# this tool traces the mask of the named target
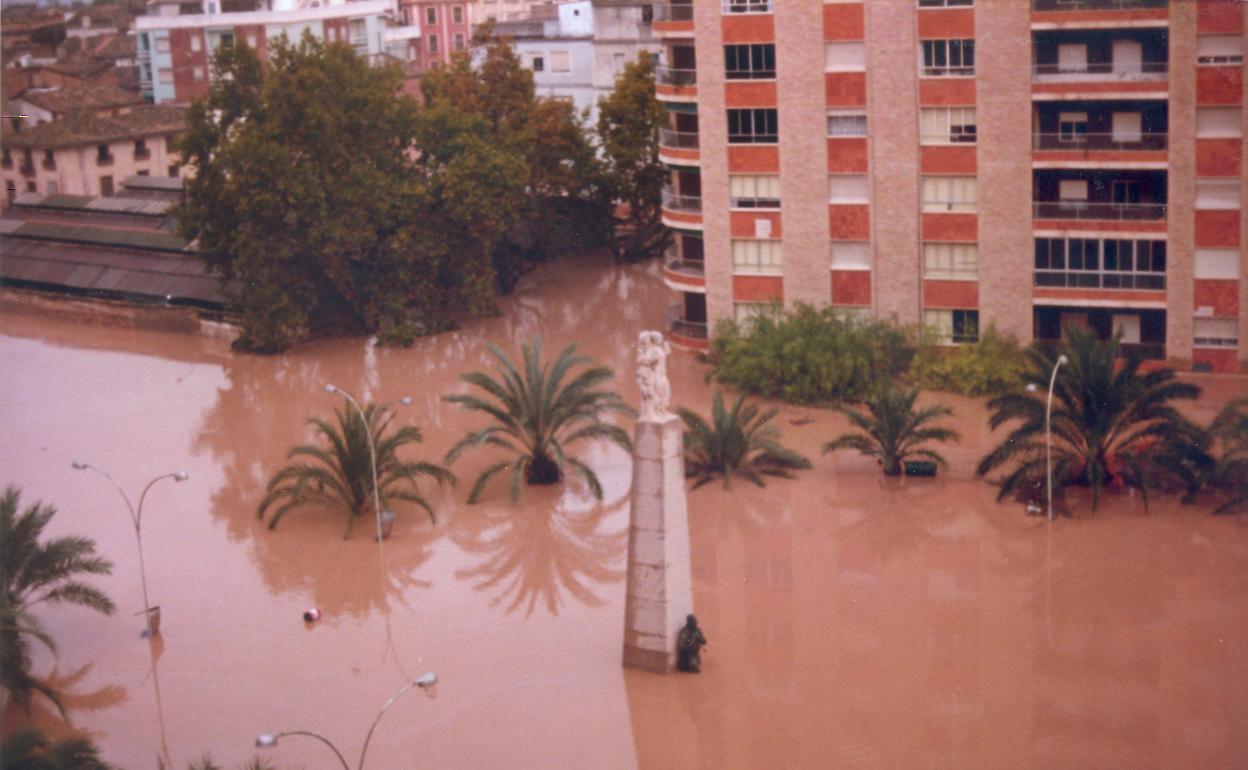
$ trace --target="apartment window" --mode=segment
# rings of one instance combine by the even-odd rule
[[[1234,319],[1216,319],[1196,318],[1193,323],[1193,344],[1197,347],[1238,347],[1238,321]]]
[[[1088,130],[1088,116],[1086,112],[1060,112],[1059,117],[1059,141],[1068,142],[1083,142]]]
[[[17,190],[15,181],[9,180],[6,183],[6,193],[8,201],[11,203],[15,200]]]
[[[728,140],[729,144],[774,143],[778,141],[778,124],[777,109],[731,109],[727,110]]]
[[[1243,63],[1243,38],[1239,35],[1209,35],[1207,36],[1198,36],[1196,45],[1197,63],[1201,65],[1237,65]]]
[[[454,6],[452,9],[452,21],[456,24],[463,24],[464,20],[464,10],[462,6]]]
[[[871,266],[870,246],[868,242],[846,241],[833,241],[830,245],[830,265],[833,270],[869,270]]]
[[[1235,280],[1239,279],[1239,251],[1235,249],[1205,249],[1197,248],[1195,252],[1194,267],[1194,277],[1198,279],[1216,279]]]
[[[170,53],[170,40],[166,37],[162,37],[156,39],[156,51],[159,53]]]
[[[163,68],[159,70],[159,82],[162,84],[172,85],[174,82],[173,70],[170,68]]]
[[[199,52],[202,48],[202,37],[198,34],[192,34],[190,38],[190,50],[193,52]]]
[[[869,183],[867,175],[838,175],[829,175],[829,202],[843,204],[857,204],[869,202]]]
[[[4,148],[0,157],[0,165],[4,168],[12,168],[13,162],[11,152],[9,148]]]
[[[435,25],[437,22],[436,7],[428,7],[425,9],[426,23],[429,25]]]
[[[109,145],[105,144],[101,144],[97,146],[97,164],[103,165],[113,163],[113,157],[110,151]]]
[[[179,176],[179,167],[176,165],[169,165],[167,169],[167,176],[175,178]]]
[[[1201,138],[1236,138],[1242,136],[1243,126],[1243,115],[1240,107],[1196,107],[1196,137]]]
[[[863,137],[867,135],[867,117],[865,111],[859,110],[828,110],[827,115],[827,136],[832,137]]]
[[[1059,183],[1058,197],[1060,201],[1088,201],[1088,180],[1084,179],[1061,179]]]
[[[861,42],[831,42],[825,44],[825,71],[861,71],[865,69],[865,44]]]
[[[44,150],[44,156],[42,162],[42,167],[46,170],[56,170],[56,163],[55,152],[50,149]]]
[[[454,37],[454,51],[461,51],[465,50],[465,39],[463,33],[456,33]]]
[[[930,145],[969,143],[976,143],[976,111],[974,107],[940,107],[921,109],[921,144]]]
[[[930,77],[949,76],[967,76],[974,75],[974,39],[921,40],[923,62],[921,75]]]
[[[248,34],[245,39],[248,47],[254,50],[257,46],[257,36],[254,34]]]
[[[535,56],[532,60],[532,68],[534,72],[544,72],[544,61],[543,57]]]
[[[943,7],[964,7],[973,5],[973,0],[918,0],[918,7],[922,8]]]
[[[53,181],[48,181],[46,187],[46,192],[51,195],[59,193],[59,186],[57,182]]]
[[[549,54],[550,62],[550,71],[553,73],[566,73],[571,72],[570,53],[566,51],[554,51]]]
[[[772,4],[771,0],[724,0],[722,10],[724,14],[767,13],[772,12]]]
[[[923,176],[922,181],[923,198],[922,207],[923,212],[973,212],[977,210],[977,179],[972,176]]]
[[[767,303],[751,303],[737,302],[733,304],[734,320],[739,324],[745,324],[753,319],[766,314],[771,306]]]
[[[328,39],[332,42],[337,41],[338,37],[337,33],[338,31],[335,26],[329,26],[327,29],[327,35]]]
[[[105,197],[112,196],[114,192],[114,184],[113,177],[109,175],[99,177],[100,194]]]
[[[367,38],[367,23],[365,19],[351,19],[349,23],[351,39],[352,43],[357,44],[366,44]]]
[[[1035,285],[1053,287],[1165,290],[1166,252],[1166,241],[1114,239],[1104,241],[1085,238],[1035,238]]]
[[[734,272],[741,273],[768,274],[778,274],[782,272],[783,264],[781,246],[781,242],[777,240],[732,240],[732,251]]]
[[[136,139],[134,145],[134,152],[133,152],[135,160],[142,160],[150,157],[150,151],[144,139]]]
[[[737,208],[781,208],[779,179],[778,175],[730,175],[729,179],[730,185],[731,206]]]
[[[194,82],[201,82],[204,80],[205,72],[203,68],[199,67],[192,67],[192,78]]]
[[[430,34],[428,37],[428,52],[435,54],[439,52],[439,42],[437,34]]]
[[[978,341],[979,321],[977,310],[939,309],[937,310],[924,310],[924,324],[937,335],[938,341],[944,344],[952,344],[973,343]]]
[[[924,277],[930,279],[965,280],[975,280],[978,276],[977,244],[969,243],[925,243],[923,247],[924,265]]]
[[[725,79],[769,79],[775,77],[775,44],[725,45]]]
[[[37,183],[32,180],[26,182],[26,192],[31,193],[37,193]]]
[[[1199,210],[1237,210],[1241,208],[1241,182],[1233,179],[1196,179],[1195,209]]]

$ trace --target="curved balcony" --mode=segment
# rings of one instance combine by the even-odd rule
[[[706,350],[709,346],[709,327],[705,321],[690,321],[685,318],[685,307],[681,304],[675,304],[669,308],[667,321],[668,337],[673,344],[695,350]]]
[[[694,33],[693,20],[693,7],[692,2],[662,2],[653,4],[654,12],[654,18],[652,26],[654,33],[660,37],[692,38]]]
[[[1073,201],[1066,201],[1034,201],[1033,206],[1033,218],[1039,220],[1087,220],[1153,222],[1165,221],[1166,215],[1166,203],[1120,203]]]
[[[697,78],[695,69],[684,69],[661,66],[655,69],[656,98],[662,101],[695,102],[697,95]]]
[[[699,133],[659,128],[659,161],[672,165],[696,165],[700,162],[699,139]]]
[[[700,197],[677,193],[669,188],[665,188],[662,192],[661,206],[662,222],[671,228],[701,230],[703,225],[701,201]]]
[[[705,266],[703,261],[686,259],[680,255],[677,247],[673,244],[664,254],[664,281],[668,287],[678,291],[697,293],[705,293]]]

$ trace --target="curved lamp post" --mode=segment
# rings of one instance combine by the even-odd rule
[[[370,727],[365,740],[356,770],[363,770],[367,749],[372,736],[377,726],[387,709],[404,694],[416,686],[425,689],[437,684],[438,678],[434,672],[427,672],[415,680],[407,684],[385,703]],[[340,763],[345,770],[351,770],[342,754],[330,740],[318,734],[308,731],[286,731],[277,733],[263,733],[257,736],[255,746],[259,748],[267,748],[276,747],[280,738],[292,735],[297,735],[310,737],[320,741],[332,750]]]
[[[132,504],[127,494],[108,473],[97,467],[75,459],[71,466],[78,470],[92,470],[104,476],[119,492],[128,509],[134,527],[139,555],[139,563],[144,603],[144,611],[146,622],[146,627],[142,638],[152,638],[159,632],[158,625],[153,622],[153,614],[159,608],[152,608],[148,596],[141,532],[141,520],[144,500],[151,487],[159,481],[168,478],[178,482],[186,481],[189,477],[188,473],[181,471],[159,475],[148,482],[140,496],[137,508]]]
[[[328,383],[324,385],[324,390],[329,393],[343,396],[352,406],[360,417],[363,425],[370,453],[371,470],[373,479],[373,489],[376,515],[377,537],[378,544],[383,540],[382,518],[383,514],[380,499],[375,447],[371,433],[371,427],[364,412],[358,402],[349,392],[334,385]],[[410,397],[402,397],[399,402],[405,405],[409,405],[413,402]]]
[[[1056,378],[1059,368],[1069,362],[1068,357],[1063,354],[1058,356],[1051,375],[1046,404],[1045,423],[1046,458],[1046,493],[1048,522],[1052,524],[1053,516],[1052,498],[1053,494],[1051,436],[1051,417],[1052,401]],[[1035,393],[1038,389],[1035,383],[1029,383],[1025,389],[1029,392]]]

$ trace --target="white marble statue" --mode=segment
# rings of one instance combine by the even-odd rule
[[[666,370],[666,358],[670,351],[670,346],[662,333],[657,331],[643,331],[639,336],[637,344],[637,379],[641,394],[641,406],[639,420],[659,422],[669,418],[670,388]]]

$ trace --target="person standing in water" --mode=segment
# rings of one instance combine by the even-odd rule
[[[700,649],[708,643],[698,624],[695,615],[688,614],[686,625],[679,632],[677,638],[677,667],[681,672],[700,673]]]

